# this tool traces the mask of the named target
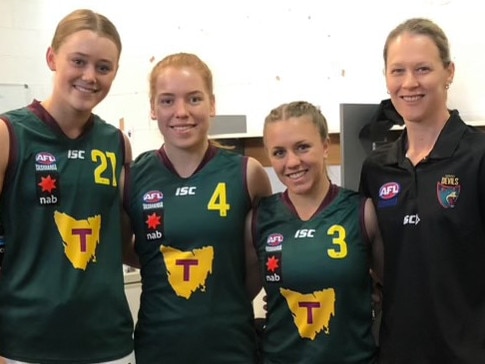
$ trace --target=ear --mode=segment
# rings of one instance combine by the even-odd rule
[[[150,116],[152,120],[157,120],[157,118],[156,111],[154,109],[153,104],[150,109]]]
[[[215,117],[216,113],[216,108],[215,95],[212,95],[211,97],[210,104],[211,102],[210,109],[210,117]]]
[[[323,148],[323,155],[325,160],[327,160],[329,153],[330,145],[330,141],[328,137],[326,139],[322,140]]]
[[[454,62],[450,62],[450,63],[447,68],[448,75],[447,80],[447,84],[451,84],[453,81],[455,69],[455,65]]]
[[[46,59],[48,66],[51,71],[56,71],[56,56],[54,51],[51,46],[47,50],[46,55]]]

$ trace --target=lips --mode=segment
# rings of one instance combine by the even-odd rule
[[[195,125],[174,125],[169,127],[172,129],[178,131],[186,131],[191,129],[195,127]]]
[[[297,179],[303,176],[307,171],[308,170],[302,170],[300,171],[291,173],[287,174],[286,173],[287,178],[292,179]]]
[[[414,102],[419,100],[425,96],[422,95],[414,95],[410,96],[401,96],[402,99],[407,102]]]
[[[81,92],[88,93],[95,93],[99,91],[99,89],[95,87],[91,87],[78,84],[74,84],[73,87],[77,90]]]

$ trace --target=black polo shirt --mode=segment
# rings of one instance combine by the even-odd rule
[[[466,125],[454,109],[442,131],[431,153],[414,167],[405,156],[407,134],[405,129],[396,141],[372,152],[363,164],[360,185],[361,191],[372,199],[376,208],[385,246],[385,259],[383,317],[381,332],[381,363],[400,364],[485,363],[485,133]]]

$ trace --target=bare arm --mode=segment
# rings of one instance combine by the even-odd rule
[[[245,244],[246,266],[246,289],[250,299],[253,300],[257,295],[260,291],[262,287],[262,279],[256,250],[253,242],[251,229],[252,211],[251,211],[246,218],[245,233]]]
[[[383,281],[384,255],[384,249],[383,242],[378,223],[374,205],[371,199],[367,198],[365,203],[364,216],[364,220],[367,232],[372,245],[371,252],[371,267],[370,272],[373,282],[373,292],[372,296],[374,319],[373,328],[373,332],[376,342],[379,343],[379,336],[381,317],[383,291],[382,293]]]
[[[5,175],[8,163],[9,156],[10,142],[10,138],[7,126],[4,120],[0,119],[0,194],[1,194],[3,187]]]
[[[256,250],[253,242],[252,231],[252,212],[250,212],[246,218],[245,235],[246,274],[246,289],[251,300],[253,300],[260,291],[262,287],[262,280]],[[260,163],[253,158],[249,158],[247,168],[247,184],[253,207],[255,206],[258,200],[262,197],[270,195],[272,193],[271,186],[268,175]]]
[[[247,183],[248,189],[253,206],[255,206],[258,200],[262,197],[271,195],[272,191],[270,181],[268,176],[266,172],[260,162],[253,158],[249,157],[248,159],[247,172]]]
[[[140,268],[140,265],[138,257],[134,249],[134,237],[132,228],[130,220],[128,215],[125,209],[123,208],[121,213],[122,217],[121,225],[122,227],[123,251],[123,263],[131,266],[136,268]],[[120,181],[120,192],[123,200],[124,196],[125,182],[125,174],[126,166],[130,164],[132,160],[132,151],[130,142],[128,137],[123,133],[124,140],[125,146],[125,155],[124,166],[121,174]]]
[[[382,284],[383,278],[384,254],[384,249],[382,237],[380,231],[378,224],[377,217],[374,205],[371,199],[369,198],[365,200],[364,219],[366,230],[370,239],[372,243],[372,260],[371,267],[374,278],[379,282],[376,283]]]

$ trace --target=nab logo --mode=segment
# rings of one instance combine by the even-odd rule
[[[276,233],[274,233],[270,235],[267,240],[267,245],[270,246],[277,246],[281,244],[282,244],[284,239],[282,234]]]
[[[380,187],[379,192],[379,196],[381,199],[388,200],[393,198],[397,196],[400,191],[400,187],[398,183],[394,182],[388,182]]]
[[[35,159],[36,163],[44,165],[50,165],[55,163],[57,161],[56,160],[55,156],[49,153],[45,152],[39,152],[35,157]]]
[[[84,159],[85,151],[83,150],[69,150],[68,153],[68,159]]]
[[[271,273],[273,274],[267,274],[266,277],[266,281],[269,282],[277,282],[281,281],[281,277],[280,275],[276,273]]]
[[[297,238],[305,238],[310,237],[308,238],[313,238],[316,230],[314,229],[301,229],[297,230],[294,237]]]
[[[144,202],[150,204],[157,203],[163,200],[163,193],[157,190],[153,190],[144,194],[143,199]]]
[[[175,195],[178,196],[195,195],[195,193],[196,187],[192,186],[192,187],[185,186],[183,187],[178,187],[176,190]]]

